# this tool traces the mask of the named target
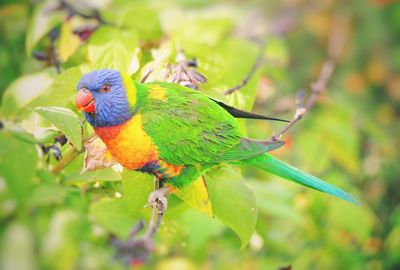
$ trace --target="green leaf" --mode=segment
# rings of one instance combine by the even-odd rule
[[[203,53],[208,51],[203,49],[205,45],[208,48],[216,46],[223,38],[227,36],[233,25],[232,16],[232,10],[220,10],[217,12],[212,13],[208,12],[193,14],[178,9],[165,12],[161,19],[163,28],[167,35],[171,37],[178,47],[183,47],[190,55],[200,51]]]
[[[54,143],[54,140],[57,135],[59,135],[59,133],[56,129],[52,128],[38,128],[34,131],[33,135],[36,141],[36,143],[48,144],[49,143]]]
[[[147,203],[149,195],[154,189],[154,180],[152,176],[148,174],[126,170],[124,170],[122,174],[122,183],[124,200],[130,213],[135,215],[139,215],[144,208]]]
[[[134,51],[139,45],[139,38],[135,29],[128,29],[122,28],[124,29],[114,27],[107,25],[103,25],[93,33],[88,41],[90,46],[91,45],[101,46],[105,44],[109,41],[116,41],[120,42],[130,51]]]
[[[26,39],[26,49],[27,55],[30,55],[34,46],[47,34],[49,33],[51,29],[61,23],[63,16],[60,16],[60,12],[54,11],[55,5],[54,1],[46,0],[34,5],[34,12],[28,28]]]
[[[82,142],[83,130],[82,125],[78,117],[74,112],[69,109],[60,107],[38,107],[34,110],[38,113],[43,117],[52,123],[59,129],[63,132],[68,139],[74,145],[77,150],[81,150],[83,146],[82,147]]]
[[[15,138],[13,136],[10,132],[0,131],[0,177],[4,178],[13,198],[19,203],[26,201],[29,197],[31,190],[33,179],[36,173],[37,155],[35,146],[31,144]]]
[[[37,128],[34,132],[34,134],[32,134],[27,131],[19,125],[10,122],[5,126],[5,130],[6,130],[12,133],[14,137],[24,141],[27,142],[34,144],[43,144],[54,143],[54,139],[59,133],[58,131],[52,128]]]
[[[257,211],[256,202],[253,193],[247,186],[240,173],[234,170],[230,167],[221,167],[205,175],[205,179],[207,184],[208,189],[215,216],[234,231],[239,237],[242,243],[240,248],[244,248],[248,243],[251,236],[254,231],[257,218]]]
[[[89,59],[92,65],[97,69],[107,68],[114,69],[127,74],[131,75],[136,72],[139,68],[139,57],[140,49],[130,50],[121,42],[117,41],[111,41],[102,45],[89,45],[88,50]]]
[[[61,33],[59,46],[60,46],[59,52],[60,58],[61,61],[64,62],[68,60],[70,56],[72,56],[79,46],[81,42],[80,41],[79,37],[73,33],[73,29],[72,29],[70,21],[65,21],[62,26],[61,29]]]
[[[64,179],[65,183],[73,183],[79,181],[85,181],[86,183],[90,183],[98,181],[120,181],[121,179],[121,174],[111,168],[106,168],[108,169],[102,169],[94,171],[91,171],[83,173],[83,174],[78,172],[65,175]],[[82,165],[82,163],[79,164]]]
[[[5,130],[9,131],[14,137],[26,142],[34,144],[36,143],[40,143],[35,137],[20,126],[12,123],[6,125]]]
[[[89,211],[91,218],[97,223],[101,225],[108,230],[113,233],[122,238],[126,238],[129,234],[131,229],[136,222],[136,218],[128,208],[124,200],[122,199],[107,198],[103,198],[98,201],[92,204]]]
[[[221,233],[224,227],[222,223],[221,223],[216,219],[212,219],[206,215],[200,213],[193,210],[189,210],[182,215],[179,219],[181,224],[185,226],[187,230],[189,235],[188,244],[188,248],[194,251],[196,251],[209,241],[211,237],[215,236]]]
[[[133,171],[124,170],[122,174],[122,178],[123,198],[127,206],[128,211],[135,216],[147,219],[151,218],[150,217],[151,211],[150,207],[145,208],[144,206],[148,203],[148,198],[150,194],[154,189],[154,179],[151,175]],[[188,209],[188,206],[182,202],[182,200],[173,194],[168,195],[168,209],[165,214],[165,219],[173,219],[180,215],[180,214]]]
[[[168,196],[168,209],[165,213],[165,220],[169,220],[172,221],[176,220],[176,218],[180,216],[189,209],[191,208],[185,203],[177,196],[173,193]]]
[[[123,28],[134,29],[140,35],[141,39],[149,40],[153,40],[161,37],[162,33],[159,18],[159,14],[151,7],[145,2],[137,2],[134,6],[130,5],[127,6],[116,19],[118,27]]]
[[[51,84],[53,80],[48,71],[44,71],[37,73],[23,76],[11,83],[4,93],[1,106],[1,112],[4,116],[16,118],[20,116],[21,111],[25,110],[27,105],[33,100],[37,98],[44,93]]]
[[[178,190],[174,194],[181,199],[187,204],[191,207],[199,211],[208,214],[211,218],[212,214],[212,207],[207,188],[204,179],[201,177],[186,187]]]
[[[36,98],[30,102],[27,106],[33,108],[39,106],[58,106],[62,107],[70,105],[71,107],[75,107],[76,91],[77,91],[76,87],[78,82],[82,76],[82,72],[80,67],[73,67],[64,71],[60,74],[56,76],[51,84]]]

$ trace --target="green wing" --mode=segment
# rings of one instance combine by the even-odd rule
[[[149,83],[140,85],[138,110],[142,115],[144,128],[158,147],[161,158],[172,164],[204,164],[238,160],[254,157],[272,149],[279,147],[282,143],[274,144],[267,144],[255,141],[244,139],[237,122],[226,110],[200,92],[173,83]],[[166,96],[152,95],[152,91],[160,91],[160,87],[166,90]]]

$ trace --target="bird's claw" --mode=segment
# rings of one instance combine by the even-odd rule
[[[149,194],[148,203],[146,206],[151,206],[152,208],[156,207],[159,211],[160,212],[164,212],[167,208],[168,201],[166,196],[170,191],[168,187],[165,187],[158,189]]]

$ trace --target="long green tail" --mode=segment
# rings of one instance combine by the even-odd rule
[[[311,188],[333,195],[353,203],[359,204],[358,200],[353,196],[334,186],[318,178],[306,173],[299,170],[290,165],[283,162],[275,158],[268,154],[264,154],[250,159],[243,160],[243,162],[249,164],[266,171],[284,178],[291,181],[296,182]]]

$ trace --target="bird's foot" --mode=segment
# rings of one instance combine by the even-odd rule
[[[167,208],[168,201],[166,196],[170,193],[170,188],[168,187],[162,187],[150,193],[148,200],[148,206],[155,207],[159,210],[159,212],[163,213]]]

